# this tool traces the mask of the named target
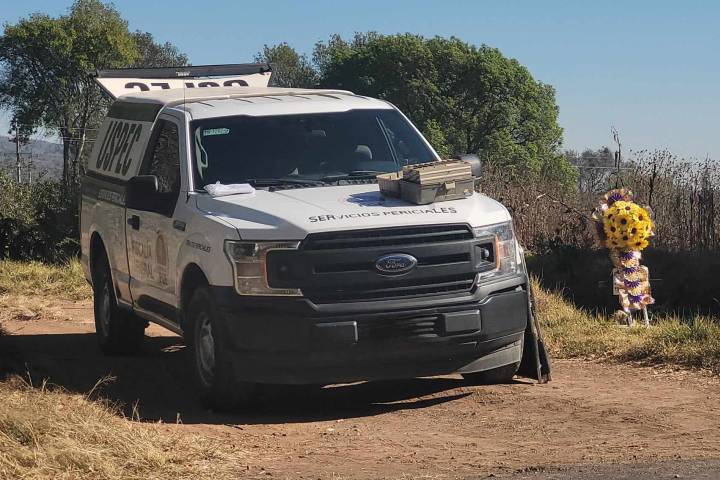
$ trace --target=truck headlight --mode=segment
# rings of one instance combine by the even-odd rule
[[[238,294],[243,295],[272,296],[301,296],[300,289],[280,289],[268,287],[266,261],[268,252],[275,250],[293,250],[298,248],[300,242],[269,242],[226,241],[224,245],[225,251],[233,267],[235,288]]]
[[[518,248],[513,228],[512,221],[488,226],[474,228],[473,231],[476,238],[481,238],[485,239],[490,238],[494,240],[495,248],[496,269],[490,271],[481,273],[479,278],[485,279],[489,277],[501,276],[518,273],[522,268],[518,261]]]

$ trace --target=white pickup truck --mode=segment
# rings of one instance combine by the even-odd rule
[[[138,350],[148,321],[159,324],[185,337],[190,370],[203,403],[218,410],[250,404],[259,383],[321,384],[459,373],[473,383],[509,381],[523,362],[530,375],[542,381],[549,379],[549,366],[533,315],[522,251],[515,238],[511,216],[503,205],[477,192],[465,199],[420,206],[381,196],[375,178],[378,173],[398,171],[406,165],[439,160],[437,153],[405,116],[390,103],[345,91],[268,88],[269,65],[252,65],[101,71],[97,81],[116,98],[98,134],[82,183],[81,230],[82,262],[93,289],[97,336],[103,352],[115,354]]]

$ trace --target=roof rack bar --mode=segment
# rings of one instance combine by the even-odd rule
[[[254,63],[250,64],[234,64],[212,65],[190,66],[166,67],[138,68],[130,68],[99,70],[95,73],[97,78],[148,78],[152,79],[167,78],[198,78],[218,76],[251,75],[251,74],[271,72],[272,68],[270,64],[266,63]]]
[[[299,93],[309,96],[312,95],[322,96],[335,95],[354,95],[352,92],[344,90],[313,90],[301,89],[297,90],[289,89],[279,92],[278,91],[266,92],[256,91],[252,93],[242,93],[239,89],[237,93],[217,95],[212,95],[211,89],[207,89],[209,94],[206,96],[183,99],[172,100],[165,102],[165,106],[169,107],[198,102],[205,101],[232,99],[238,100],[252,98],[271,96],[278,97],[295,96]],[[336,99],[338,97],[330,97]]]

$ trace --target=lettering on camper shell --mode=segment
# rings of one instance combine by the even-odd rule
[[[138,122],[119,120],[111,120],[107,127],[107,132],[100,147],[95,162],[91,167],[98,172],[117,177],[125,177],[128,173],[131,167],[137,160],[140,153],[138,148],[143,132],[143,124]]]
[[[239,78],[215,81],[211,80],[206,80],[198,81],[186,80],[182,83],[185,88],[196,88],[218,87],[222,86],[226,87],[241,86],[249,86],[248,82]],[[172,86],[170,81],[150,81],[134,80],[129,82],[125,83],[124,88],[128,90],[136,89],[140,91],[147,91],[160,89],[163,90],[174,88],[179,88],[174,83]]]

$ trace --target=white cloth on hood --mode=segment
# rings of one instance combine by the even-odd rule
[[[221,184],[219,181],[214,184],[207,185],[203,188],[213,197],[228,196],[238,194],[251,194],[255,192],[255,188],[251,185],[247,183],[237,184]]]

